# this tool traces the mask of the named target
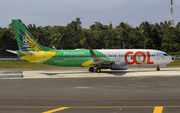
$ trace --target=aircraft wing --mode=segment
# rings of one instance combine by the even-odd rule
[[[91,47],[89,47],[89,49],[91,56],[94,60],[90,65],[102,65],[100,64],[104,65],[108,65],[112,63],[113,62],[105,59],[98,58],[94,52],[93,51]]]

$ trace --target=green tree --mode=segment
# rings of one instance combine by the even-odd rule
[[[104,30],[103,24],[102,24],[99,22],[95,22],[94,24],[90,26],[90,28],[92,31],[97,30],[97,31],[102,30]]]
[[[82,29],[82,36],[80,40],[80,44],[84,47],[82,48],[88,48],[90,43],[90,40],[92,36],[92,32],[91,34],[90,30],[88,30],[84,29],[83,31]]]
[[[51,33],[50,37],[51,41],[51,45],[50,46],[54,45],[57,49],[59,48],[63,48],[63,45],[65,45],[64,41],[66,36],[66,27],[62,26],[54,26],[50,28],[50,35]]]
[[[180,55],[180,49],[179,51],[180,47],[180,42],[179,37],[180,37],[179,33],[180,33],[176,28],[172,27],[170,27],[166,28],[166,30],[164,31],[164,35],[162,36],[164,36],[162,40],[162,50],[168,53],[172,54],[179,53]]]
[[[14,55],[7,52],[6,51],[7,49],[14,50],[18,50],[18,47],[16,39],[14,39],[15,36],[14,35],[11,31],[10,29],[4,29],[4,30],[0,32],[0,45],[1,55],[5,56],[8,55]]]
[[[32,36],[36,36],[37,35],[36,32],[37,34],[36,30],[36,26],[37,25],[33,24],[34,25],[30,24],[26,26],[28,27],[27,28],[29,32],[30,32]]]
[[[146,49],[146,44],[148,38],[149,41],[148,37],[149,39],[151,35],[152,26],[149,22],[145,21],[146,22],[142,22],[139,27],[140,27],[140,31],[142,35],[144,38],[144,49]]]
[[[125,49],[125,41],[128,41],[130,29],[131,29],[131,26],[126,23],[122,22],[119,24],[120,25],[116,27],[118,36],[118,38],[122,40],[123,49]]]
[[[176,26],[177,29],[180,29],[180,22],[178,22]]]
[[[130,37],[129,40],[130,44],[129,42],[129,48],[134,49],[136,49],[134,48],[140,49],[144,47],[144,41],[140,32],[139,28],[137,27],[132,29],[131,30],[129,36]]]

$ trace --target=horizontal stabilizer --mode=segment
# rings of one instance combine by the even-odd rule
[[[17,51],[18,54],[21,55],[32,55],[32,53],[25,52],[21,51]]]
[[[9,50],[5,50],[12,53],[17,54],[17,51]]]

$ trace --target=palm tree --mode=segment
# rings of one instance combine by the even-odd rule
[[[118,38],[122,40],[123,45],[123,49],[125,49],[125,40],[127,40],[129,36],[128,35],[130,31],[131,27],[131,26],[126,23],[122,22],[121,22],[119,26],[116,27],[117,31],[116,33],[118,34]]]
[[[31,25],[33,24],[31,24],[27,25],[28,32],[29,31],[32,35],[32,36],[36,37],[37,33],[36,32],[36,28],[37,28],[35,24]]]
[[[60,27],[54,26],[50,29],[53,30],[52,34],[52,38],[51,45],[55,45],[58,49],[59,48],[63,45],[63,39],[66,33],[66,31],[65,27],[61,26]]]
[[[89,44],[89,40],[92,35],[89,30],[82,30],[82,36],[79,42],[80,42],[80,43],[83,47],[84,48],[88,48]]]
[[[82,21],[81,23],[80,18],[76,18],[76,21],[78,30],[81,30],[82,26],[81,28]]]
[[[180,22],[178,22],[176,26],[177,29],[180,29]]]
[[[143,35],[145,39],[144,44],[144,50],[146,47],[146,39],[149,38],[150,38],[151,34],[152,26],[149,22],[145,21],[147,22],[142,22],[140,25],[140,31],[142,35],[142,37]]]

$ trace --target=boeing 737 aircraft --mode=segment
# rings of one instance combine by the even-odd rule
[[[96,67],[95,72],[101,72],[101,69],[122,70],[126,70],[128,67],[128,65],[145,65],[150,66],[154,65],[157,66],[157,71],[159,71],[161,66],[162,67],[171,62],[174,61],[174,58],[166,53],[162,51],[157,50],[141,49],[91,49],[89,46],[89,49],[85,50],[58,50],[51,48],[46,47],[39,44],[28,31],[21,22],[21,20],[15,19],[13,19],[12,22],[19,49],[18,51],[6,50],[8,51],[17,54],[20,58],[33,62],[50,65],[56,66],[77,67],[89,67],[89,72],[94,72],[94,67],[95,69]]]

